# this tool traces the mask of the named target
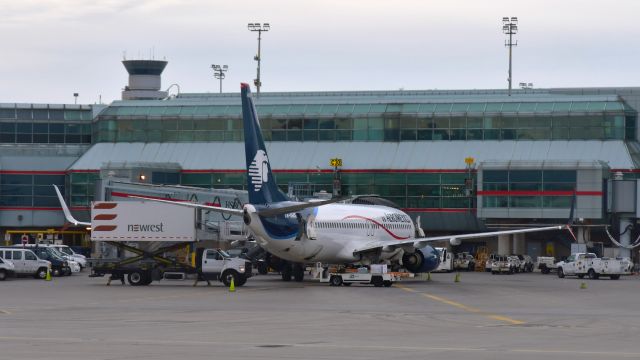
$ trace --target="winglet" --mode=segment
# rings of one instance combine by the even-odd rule
[[[56,192],[64,213],[66,220],[76,226],[81,225],[87,226],[91,226],[91,223],[83,222],[81,222],[75,219],[72,215],[60,191],[56,185],[53,185],[54,188]]]

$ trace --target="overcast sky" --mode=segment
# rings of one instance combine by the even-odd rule
[[[238,92],[240,82],[250,82],[255,78],[257,34],[247,31],[247,22],[270,22],[272,31],[263,34],[262,91],[445,89],[506,88],[508,59],[501,27],[502,16],[518,16],[521,28],[516,36],[518,47],[514,49],[514,83],[531,82],[537,87],[638,86],[638,52],[640,0],[512,0],[508,1],[450,0],[207,0],[0,0],[0,36],[2,47],[0,62],[0,102],[73,103],[73,92],[79,92],[79,103],[109,102],[119,99],[121,90],[127,82],[127,74],[120,62],[125,54],[127,59],[166,58],[169,63],[163,75],[163,90],[173,83],[179,84],[183,92],[218,92],[218,85],[209,66],[214,63],[230,65],[222,90]]]

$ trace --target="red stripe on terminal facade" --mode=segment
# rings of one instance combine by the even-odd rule
[[[488,196],[573,196],[575,191],[508,191],[497,191],[487,190],[485,191],[477,191],[477,195]],[[602,191],[576,191],[574,195],[581,196],[603,196]]]

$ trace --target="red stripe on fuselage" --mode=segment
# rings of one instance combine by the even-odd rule
[[[355,218],[367,220],[379,226],[383,229],[390,235],[394,238],[398,240],[404,240],[410,238],[408,237],[402,237],[398,236],[393,233],[383,225],[380,223],[372,219],[365,217],[357,215],[349,215],[351,216],[344,217],[342,220]]]

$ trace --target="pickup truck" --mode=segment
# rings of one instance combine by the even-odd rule
[[[558,277],[563,278],[568,275],[574,275],[580,278],[587,276],[591,279],[597,279],[601,276],[607,276],[613,280],[618,280],[621,275],[631,275],[632,263],[627,259],[621,259],[599,258],[593,253],[577,253],[570,256],[565,260],[557,263],[557,271]]]
[[[537,259],[535,268],[540,270],[542,274],[548,274],[552,271],[556,271],[557,267],[556,262],[554,257],[543,256],[539,256]]]

